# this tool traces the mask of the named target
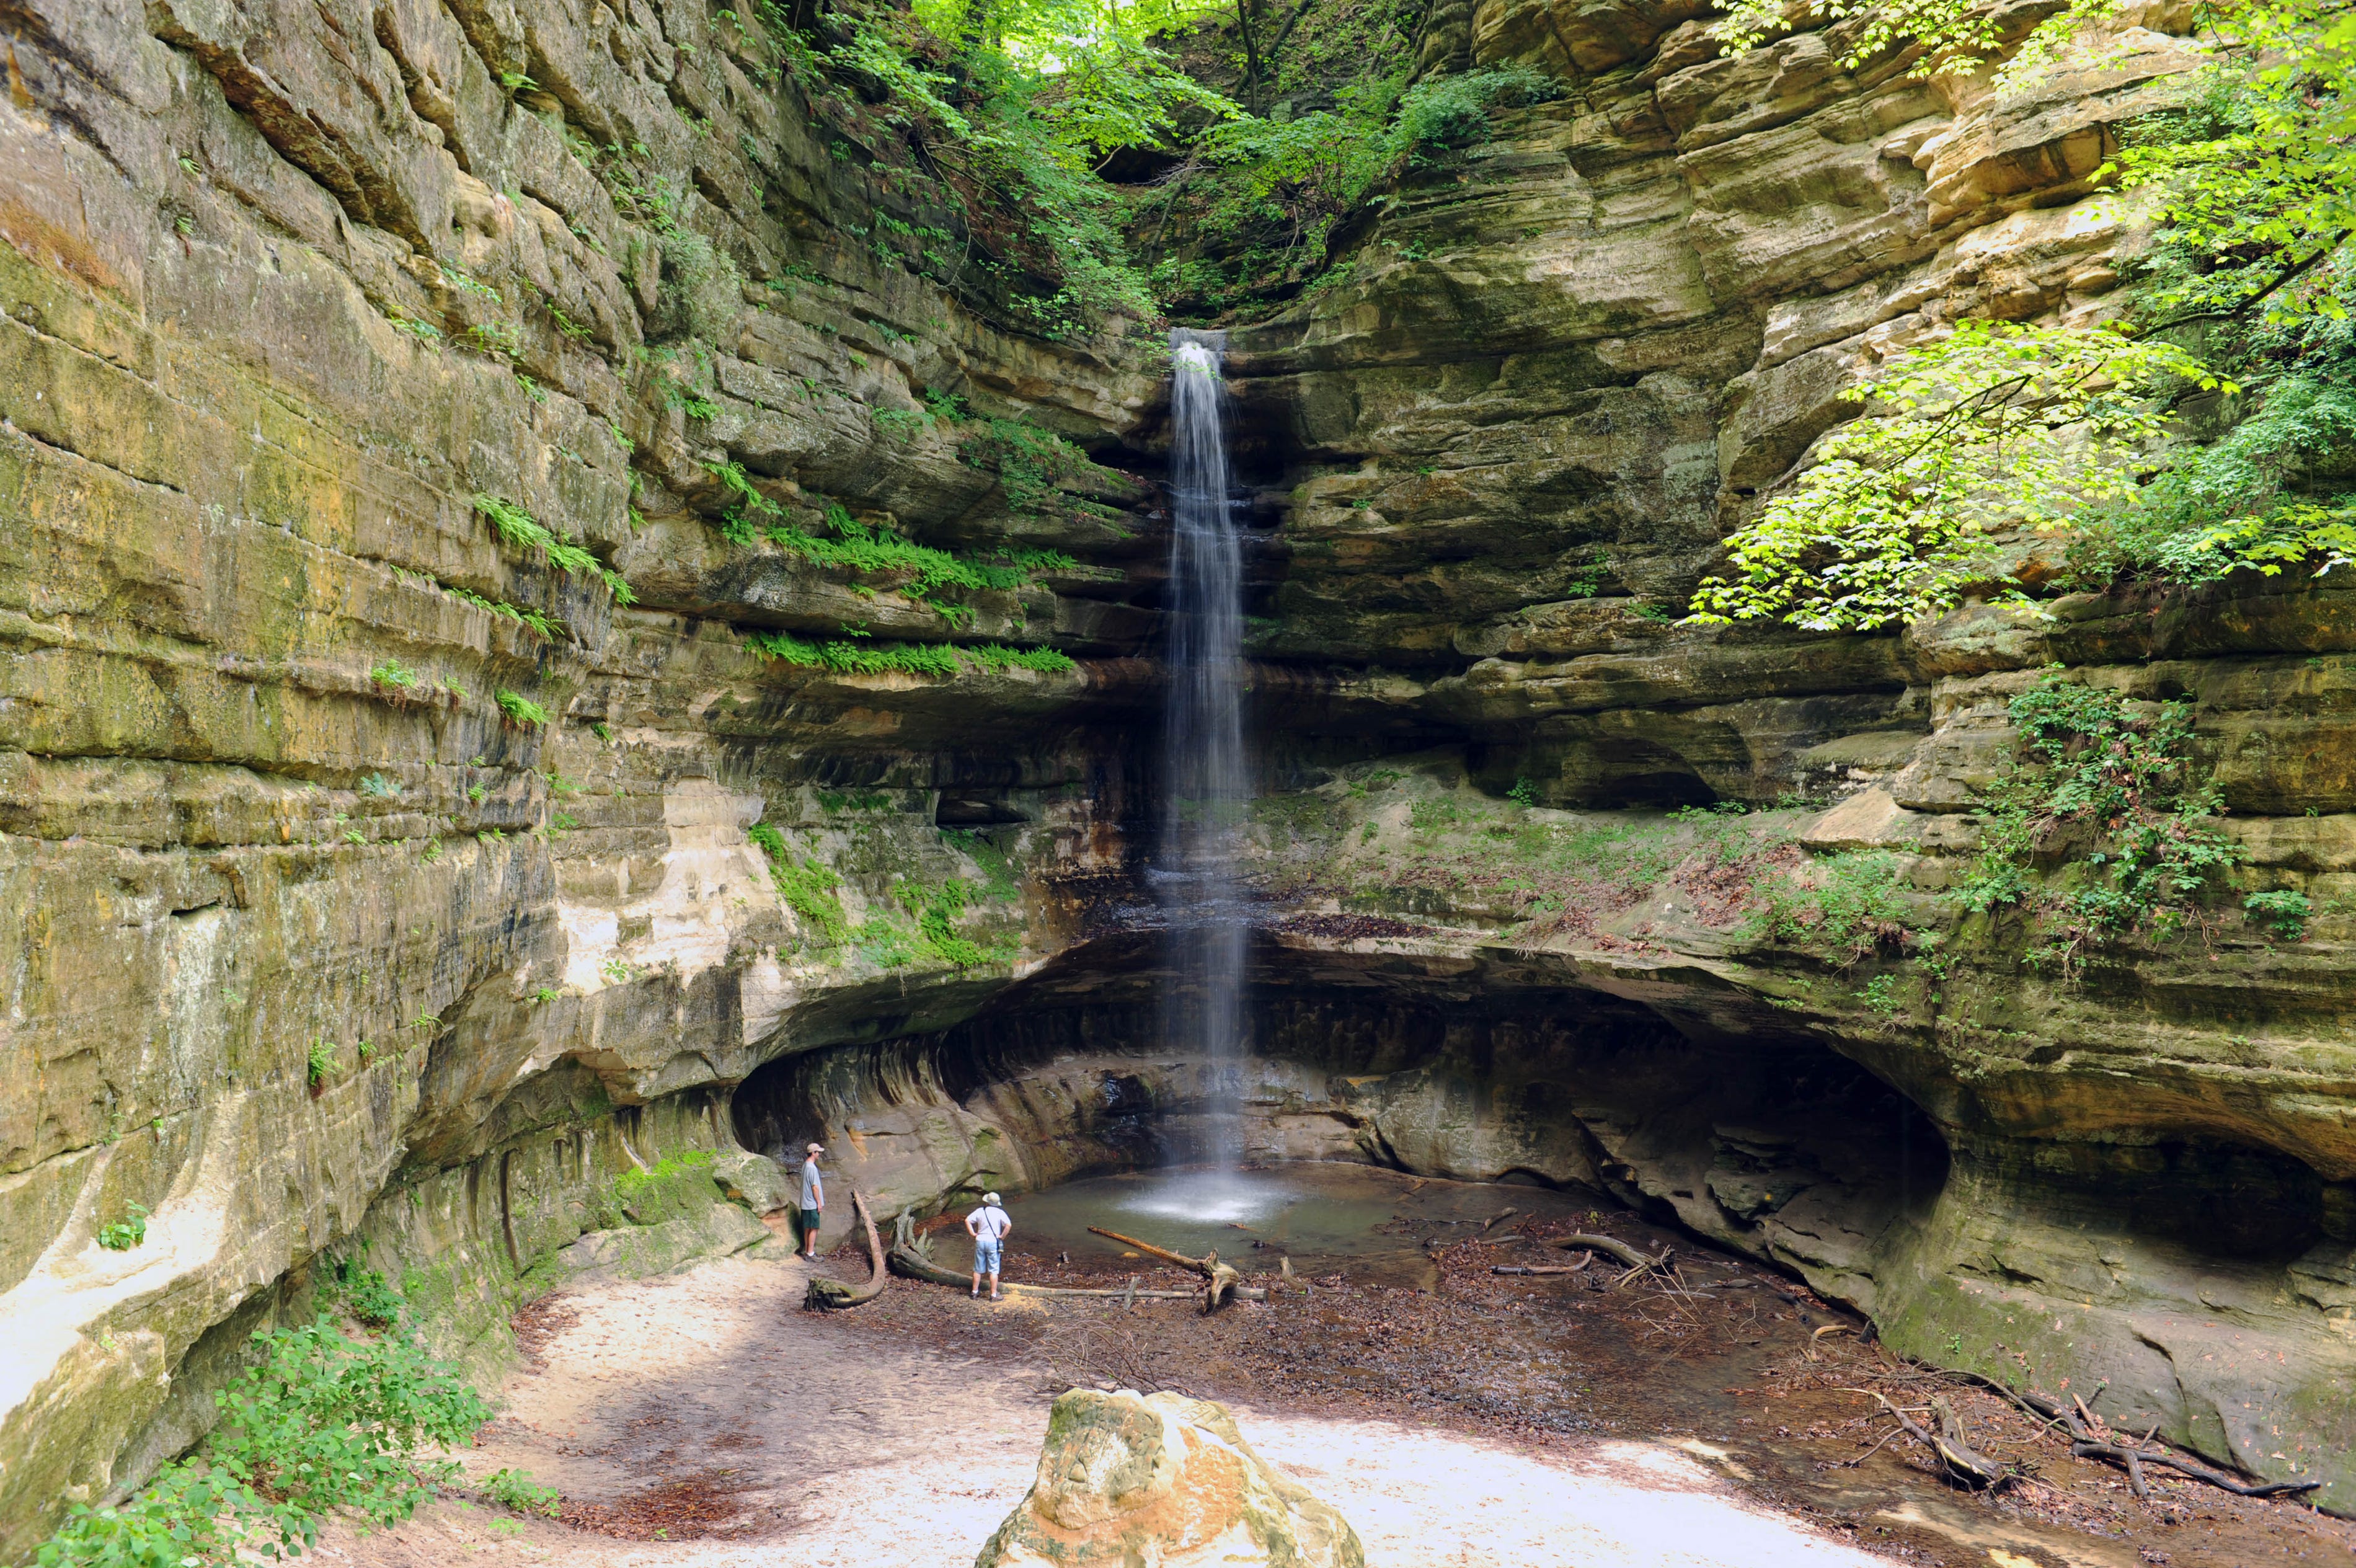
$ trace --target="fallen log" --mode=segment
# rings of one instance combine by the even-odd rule
[[[1658,1257],[1644,1253],[1635,1248],[1609,1236],[1590,1233],[1573,1233],[1564,1237],[1553,1238],[1550,1244],[1560,1250],[1587,1250],[1601,1252],[1615,1259],[1626,1268],[1638,1271],[1660,1270],[1665,1267],[1666,1252]]]
[[[1133,1300],[1199,1300],[1202,1293],[1196,1290],[1115,1289],[1045,1286],[1001,1280],[1001,1292],[1034,1295],[1124,1298]],[[895,1246],[886,1254],[890,1271],[909,1279],[970,1290],[970,1275],[958,1273],[928,1261],[909,1248]],[[1234,1293],[1240,1299],[1261,1301],[1267,1298],[1267,1291],[1258,1287],[1237,1286]]]
[[[813,1274],[807,1284],[804,1306],[806,1310],[839,1310],[862,1305],[881,1295],[889,1281],[885,1255],[873,1220],[862,1195],[852,1187],[851,1195],[855,1213],[862,1224],[871,1261],[871,1277],[865,1284],[856,1287],[829,1277]]]
[[[1192,1258],[1106,1229],[1090,1226],[1088,1231],[1136,1249],[1145,1254],[1207,1277],[1212,1274],[1215,1252],[1207,1260]]]
[[[1251,1294],[1240,1285],[1241,1273],[1231,1265],[1222,1262],[1215,1251],[1197,1260],[1126,1235],[1091,1225],[1090,1232],[1135,1249],[1150,1256],[1201,1274],[1206,1282],[1200,1294],[1203,1311],[1208,1315],[1231,1299],[1264,1298],[1265,1292]]]

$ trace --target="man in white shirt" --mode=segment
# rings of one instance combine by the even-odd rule
[[[1001,1206],[1001,1196],[994,1191],[984,1194],[982,1204],[966,1217],[965,1225],[975,1244],[974,1273],[970,1294],[978,1299],[984,1273],[989,1277],[991,1300],[1001,1300],[1000,1279],[1002,1240],[1012,1229],[1012,1219]]]

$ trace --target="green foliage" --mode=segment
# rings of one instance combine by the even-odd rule
[[[140,1205],[129,1204],[123,1219],[100,1228],[96,1238],[100,1246],[110,1251],[127,1251],[141,1245],[145,1240],[148,1211]]]
[[[1839,21],[1863,16],[1866,24],[1852,36],[1848,51],[1838,59],[1843,70],[1853,70],[1891,49],[1911,42],[1922,46],[1911,75],[1925,78],[1935,70],[1966,74],[1991,58],[2000,43],[2001,30],[1997,12],[1968,0],[1807,0],[1802,15],[1812,19]],[[1709,30],[1732,53],[1742,52],[1785,30],[1787,12],[1782,0],[1732,0],[1722,6],[1727,15]]]
[[[974,861],[986,877],[977,895],[984,900],[998,901],[1012,900],[1019,896],[1020,884],[1012,858],[984,833],[975,830],[944,829],[942,837]]]
[[[1036,328],[1054,338],[1075,329],[1074,308],[1141,318],[1152,313],[1142,281],[1129,264],[1119,231],[1119,199],[1093,171],[1107,153],[1160,142],[1184,114],[1231,115],[1236,106],[1173,68],[1149,41],[1183,20],[1190,12],[1166,0],[1105,7],[1086,0],[926,0],[913,10],[850,15],[850,38],[827,54],[832,68],[882,90],[889,113],[961,187],[995,191],[1019,217],[1022,265],[1061,285],[1053,295],[1023,301]]]
[[[397,690],[406,691],[414,688],[420,683],[416,673],[397,661],[388,660],[375,665],[370,671],[370,680],[378,684]]]
[[[315,1541],[320,1519],[343,1509],[381,1527],[407,1518],[457,1466],[427,1452],[466,1442],[491,1413],[479,1396],[397,1326],[401,1300],[385,1286],[384,1331],[358,1339],[346,1337],[325,1314],[307,1326],[271,1330],[252,1337],[261,1359],[214,1398],[220,1418],[199,1456],[171,1462],[134,1500],[102,1510],[77,1504],[60,1530],[34,1553],[36,1568],[230,1568],[241,1562],[298,1555]]]
[[[1301,32],[1310,40],[1290,66],[1280,61],[1277,84],[1330,99],[1331,106],[1270,119],[1244,116],[1212,126],[1201,138],[1197,168],[1161,200],[1165,209],[1185,204],[1201,248],[1233,258],[1224,264],[1201,258],[1160,262],[1153,270],[1154,285],[1167,303],[1217,314],[1305,280],[1325,267],[1328,237],[1343,217],[1398,175],[1439,170],[1454,163],[1464,150],[1490,138],[1493,109],[1540,102],[1560,95],[1560,81],[1523,66],[1429,77],[1409,88],[1419,16],[1408,8],[1363,4],[1324,7]],[[1344,50],[1355,34],[1358,49],[1339,59],[1316,46],[1329,32]]]
[[[2130,705],[2115,693],[2050,674],[2010,703],[2009,715],[2021,738],[2019,761],[1986,791],[1976,815],[1983,832],[1981,855],[1958,895],[1963,908],[1979,913],[2016,905],[2028,913],[2038,945],[2028,961],[2074,976],[2087,949],[2137,935],[2163,940],[2191,919],[2242,851],[2216,824],[2216,788],[2194,779],[2190,755],[2193,722],[2187,704]],[[2051,883],[2032,875],[2036,860],[2060,854],[2066,863]]]
[[[1893,1017],[1904,1009],[1904,1004],[1896,994],[1897,979],[1893,976],[1885,974],[1874,977],[1852,994],[1868,1008],[1886,1019]]]
[[[2291,492],[2290,486],[2308,469],[2356,450],[2356,391],[2297,373],[2265,390],[2253,413],[2211,446],[2186,448],[2127,504],[2104,508],[2080,523],[2068,555],[2072,582],[2097,590],[2123,578],[2190,583],[2215,579],[2242,567],[2271,577],[2292,566],[2314,564],[2319,575],[2356,560],[2356,498],[2340,496],[2324,502]]]
[[[1064,486],[1087,478],[1112,477],[1070,442],[1026,421],[994,418],[977,422],[959,443],[959,456],[968,466],[996,473],[1011,510],[1033,516],[1067,515],[1073,509],[1061,492]],[[1055,565],[1070,566],[1070,558],[1057,556]]]
[[[493,495],[478,493],[474,498],[476,508],[491,521],[503,541],[516,549],[539,553],[566,575],[588,577],[605,583],[617,604],[627,606],[635,598],[623,578],[602,564],[584,545],[559,536],[519,506]]]
[[[1562,93],[1559,80],[1525,66],[1512,65],[1472,72],[1429,77],[1403,93],[1396,119],[1382,145],[1387,163],[1401,164],[1409,168],[1434,167],[1447,163],[1452,155],[1489,139],[1491,110],[1497,107],[1525,106],[1551,101]]]
[[[994,672],[1015,667],[1053,674],[1076,671],[1076,662],[1056,650],[1018,649],[998,644],[961,645],[898,642],[868,644],[837,641],[821,644],[806,642],[782,632],[749,636],[744,646],[755,655],[796,666],[853,673],[899,672],[952,679],[969,667]]]
[[[542,613],[506,602],[490,600],[466,589],[442,584],[443,591],[462,601],[522,625],[542,638],[554,639],[560,628]],[[455,692],[460,689],[452,684],[449,689]]]
[[[546,1004],[561,998],[562,992],[558,988],[543,985],[534,989],[529,995],[528,1000],[536,1005]]]
[[[229,1568],[249,1555],[268,1559],[299,1552],[316,1534],[312,1521],[290,1504],[272,1504],[230,1474],[187,1459],[168,1463],[144,1491],[120,1507],[94,1509],[85,1504],[74,1504],[59,1531],[35,1550],[35,1568]]]
[[[323,1037],[316,1036],[309,1043],[306,1052],[306,1081],[316,1090],[335,1076],[337,1066],[335,1047]]]
[[[791,522],[757,523],[755,517],[764,512],[782,515],[780,509],[751,489],[734,465],[719,465],[712,470],[750,499],[727,513],[722,532],[734,542],[750,545],[759,538],[823,565],[866,576],[894,578],[896,591],[926,604],[953,624],[971,618],[971,609],[944,596],[987,591],[1012,592],[1029,585],[1039,572],[1071,569],[1077,563],[1061,552],[1024,549],[1001,551],[996,562],[964,556],[914,542],[884,528],[862,523],[839,503],[829,506],[824,523],[833,537],[816,535]]]
[[[662,239],[662,274],[658,321],[664,335],[722,342],[730,340],[728,330],[743,309],[742,275],[732,259],[703,234],[675,225]]]
[[[1758,910],[1752,925],[1753,937],[1821,952],[1847,966],[1884,948],[1903,950],[1916,940],[1899,861],[1885,851],[1855,851],[1814,859],[1791,871],[1760,877],[1753,890]]]
[[[2263,925],[2277,939],[2287,941],[2302,940],[2313,911],[2312,902],[2307,895],[2294,890],[2271,890],[2250,895],[2244,901],[2245,915],[2252,922]]]
[[[529,1472],[502,1468],[483,1482],[483,1494],[487,1500],[516,1513],[535,1514],[552,1519],[558,1517],[562,1498],[558,1489],[538,1485],[531,1480]]]
[[[933,963],[962,970],[1011,960],[1013,943],[1004,942],[987,947],[959,934],[955,928],[968,909],[975,885],[953,880],[936,886],[911,881],[901,882],[893,888],[893,900],[907,918],[880,913],[861,925],[855,938],[860,954],[882,968],[890,969],[915,963]]]
[[[339,1303],[355,1319],[375,1329],[386,1329],[397,1325],[404,1306],[403,1299],[378,1271],[368,1269],[359,1258],[342,1257],[328,1260],[321,1275],[322,1291],[330,1299]]]
[[[2118,158],[2124,184],[2158,188],[2167,220],[2158,238],[2161,263],[2147,294],[2147,307],[2159,321],[2266,317],[2279,323],[2308,317],[2345,317],[2347,311],[2340,290],[2318,286],[2319,275],[2345,262],[2347,242],[2356,229],[2356,16],[2340,0],[2219,0],[2201,14],[2217,63],[2190,81],[2191,94],[2178,111],[2138,126]],[[2083,0],[2040,29],[2031,56],[2057,53],[2091,16],[2112,9],[2106,0]]]
[[[254,1337],[265,1359],[216,1397],[221,1422],[207,1446],[211,1462],[239,1480],[313,1517],[348,1509],[381,1526],[407,1518],[436,1484],[456,1474],[455,1464],[421,1458],[420,1448],[467,1443],[491,1412],[452,1369],[433,1361],[413,1339],[394,1330],[357,1340],[347,1337],[324,1314],[307,1326],[273,1331]]]
[[[2197,360],[2169,343],[2132,338],[2114,328],[2071,329],[1965,320],[1947,338],[1899,354],[1842,395],[1870,405],[1867,415],[1838,427],[1819,444],[1815,464],[1726,544],[1733,574],[1705,579],[1693,595],[1691,619],[1703,623],[1772,618],[1815,629],[1872,629],[1949,608],[1985,564],[1982,536],[1991,528],[2022,522],[2053,527],[2090,500],[2134,501],[2146,448],[2162,433],[2166,394],[2179,385],[2220,386]]]
[[[1732,542],[1740,577],[1707,583],[1697,607],[1708,618],[1781,618],[1802,625],[1869,628],[1945,607],[1969,582],[1977,527],[2017,520],[2049,526],[2089,507],[2072,560],[2073,585],[2103,585],[2122,575],[2194,583],[2245,567],[2271,575],[2300,564],[2330,570],[2356,556],[2356,524],[2347,498],[2300,493],[2303,473],[2345,460],[2351,407],[2340,391],[2356,361],[2356,15],[2339,0],[2217,0],[2196,15],[2213,64],[2173,80],[2178,101],[2125,125],[2111,176],[2158,196],[2155,238],[2132,264],[2134,328],[2038,329],[2035,351],[2054,369],[2040,381],[2007,392],[1944,344],[1914,350],[1911,371],[1946,373],[1965,397],[1856,422],[1826,441],[1819,463]],[[1814,16],[1868,16],[1850,63],[1909,38],[1922,45],[1922,69],[1987,59],[1997,14],[1949,0],[1901,0],[1868,8],[1853,0],[1810,0]],[[2183,390],[2214,384],[2179,340],[2261,390],[2254,415],[2208,449],[2158,456],[2161,414]],[[2073,0],[2040,24],[1996,79],[1998,93],[2015,92],[2061,64],[2103,70],[2108,57],[2087,42],[2089,25],[2118,16],[2120,0]],[[1764,0],[1742,0],[1717,31],[1735,48],[1749,47],[1781,26],[1781,9]],[[2012,427],[1971,442],[1956,466],[1954,435],[1997,410]]]
[[[1526,808],[1537,804],[1536,789],[1531,780],[1525,777],[1517,779],[1506,797],[1516,804]]]
[[[550,721],[550,715],[544,707],[515,692],[502,689],[496,693],[497,703],[508,720],[521,727],[537,728],[545,726]]]
[[[401,785],[380,773],[371,773],[363,777],[359,785],[359,793],[374,798],[389,800],[399,798],[402,792]]]
[[[806,938],[815,939],[816,945],[837,948],[851,939],[851,928],[840,897],[841,877],[817,859],[797,860],[783,835],[774,825],[760,822],[746,829],[746,838],[761,848],[769,864],[770,875],[781,900],[798,916]]]

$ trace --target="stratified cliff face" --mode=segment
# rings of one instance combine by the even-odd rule
[[[31,5],[13,9],[0,154],[0,846],[11,969],[0,1096],[0,1557],[21,1557],[66,1501],[115,1494],[201,1430],[210,1384],[321,1255],[369,1242],[455,1349],[494,1357],[501,1308],[571,1269],[653,1267],[766,1235],[722,1190],[759,1185],[734,1148],[828,1129],[852,1176],[898,1206],[1151,1156],[1182,1133],[1204,1067],[1151,1059],[1153,957],[1130,864],[1151,748],[1158,533],[1150,486],[1066,458],[1009,459],[1006,431],[1054,432],[1150,469],[1158,356],[1133,334],[1045,341],[908,239],[943,222],[860,142],[850,109],[813,107],[765,33],[697,0],[663,4]],[[2107,1407],[2268,1475],[2332,1477],[2327,1504],[2353,1507],[2356,1176],[2340,914],[2293,947],[2232,927],[2041,981],[1966,929],[1939,1001],[1744,934],[1708,875],[1734,858],[1882,847],[1926,915],[1973,842],[1963,811],[2006,752],[2005,702],[2054,660],[2137,696],[2198,693],[2199,735],[2263,883],[2333,897],[2356,861],[2339,580],[1960,614],[1901,639],[1676,629],[1639,607],[1677,602],[1748,503],[1835,419],[1849,367],[1945,319],[2098,311],[2132,214],[2080,201],[2115,124],[2191,58],[2156,9],[2114,62],[2011,103],[1891,64],[1850,75],[1819,33],[1720,60],[1686,8],[1486,4],[1436,11],[1427,57],[1552,69],[1568,96],[1502,117],[1498,140],[1374,213],[1341,279],[1234,340],[1247,465],[1269,488],[1257,643],[1270,770],[1258,1018],[1265,1147],[1603,1184],[1858,1301],[1910,1351],[2112,1382]],[[725,539],[724,514],[764,504],[792,519],[838,505],[948,550],[1063,552],[937,610],[913,579]],[[1075,658],[830,674],[747,652],[748,634],[842,637],[845,628]],[[1742,819],[1775,843],[1726,843],[1657,807],[1799,793],[1841,803]],[[633,603],[497,522],[522,514],[626,582]],[[134,1204],[152,1215],[139,1247],[96,1242]]]
[[[13,11],[0,139],[0,608],[6,642],[0,734],[9,993],[0,1106],[0,1559],[17,1560],[62,1506],[133,1482],[209,1420],[208,1378],[323,1250],[372,1237],[455,1348],[584,1230],[628,1228],[648,1263],[766,1234],[699,1176],[702,1202],[642,1228],[611,1198],[616,1175],[727,1137],[724,1088],[780,1049],[956,1018],[1055,935],[1004,886],[961,919],[995,961],[879,968],[785,908],[747,825],[775,824],[784,864],[840,865],[849,885],[812,895],[853,922],[902,886],[995,883],[933,818],[1030,838],[1042,863],[1087,870],[1125,805],[1126,743],[1101,729],[1146,697],[1129,664],[1152,617],[1126,604],[1149,549],[1127,480],[1065,464],[1084,494],[1010,501],[991,462],[920,409],[914,388],[965,397],[974,413],[1100,439],[1130,424],[1158,389],[1131,341],[1056,346],[1012,334],[893,262],[880,220],[926,221],[779,77],[773,41],[691,5],[43,5]],[[729,463],[786,518],[837,504],[969,553],[1005,543],[1061,549],[1081,562],[973,595],[954,628],[893,574],[860,575],[720,538]],[[969,663],[956,676],[823,674],[748,654],[752,630],[839,637],[844,622],[1087,655],[1076,671]],[[502,537],[479,497],[508,505],[627,578],[637,603]],[[152,1213],[143,1245],[115,1251],[94,1239],[137,1204]]]

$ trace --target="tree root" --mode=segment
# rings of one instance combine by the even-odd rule
[[[1631,1273],[1621,1276],[1624,1280],[1644,1273],[1666,1271],[1670,1255],[1668,1249],[1656,1257],[1647,1254],[1628,1244],[1611,1237],[1593,1233],[1575,1232],[1565,1236],[1551,1239],[1550,1244],[1561,1250],[1586,1250],[1605,1254],[1616,1260]]]
[[[2259,1498],[2295,1497],[2323,1487],[2324,1481],[2245,1483],[2152,1444],[2152,1433],[2131,1444],[2122,1444],[2101,1429],[2085,1402],[2075,1396],[2067,1405],[2033,1389],[2019,1391],[1979,1374],[1964,1373],[1966,1378],[2006,1397],[2029,1412],[2065,1427],[2071,1434],[2072,1456],[2100,1460],[2125,1469],[2138,1497],[2149,1498],[2145,1466],[2160,1466],[2237,1496]]]
[[[1912,1419],[1910,1413],[1876,1391],[1852,1388],[1846,1391],[1873,1397],[1907,1434],[1932,1450],[1950,1477],[1974,1488],[1995,1488],[2016,1478],[2001,1465],[1969,1446],[1962,1423],[1944,1400],[1933,1398],[1926,1408],[1939,1424],[1936,1433]]]
[[[804,1304],[805,1310],[832,1310],[851,1308],[878,1297],[889,1283],[884,1252],[873,1218],[862,1196],[854,1187],[851,1191],[855,1212],[861,1222],[871,1260],[871,1276],[866,1284],[855,1287],[830,1278],[813,1274],[808,1282]]]

